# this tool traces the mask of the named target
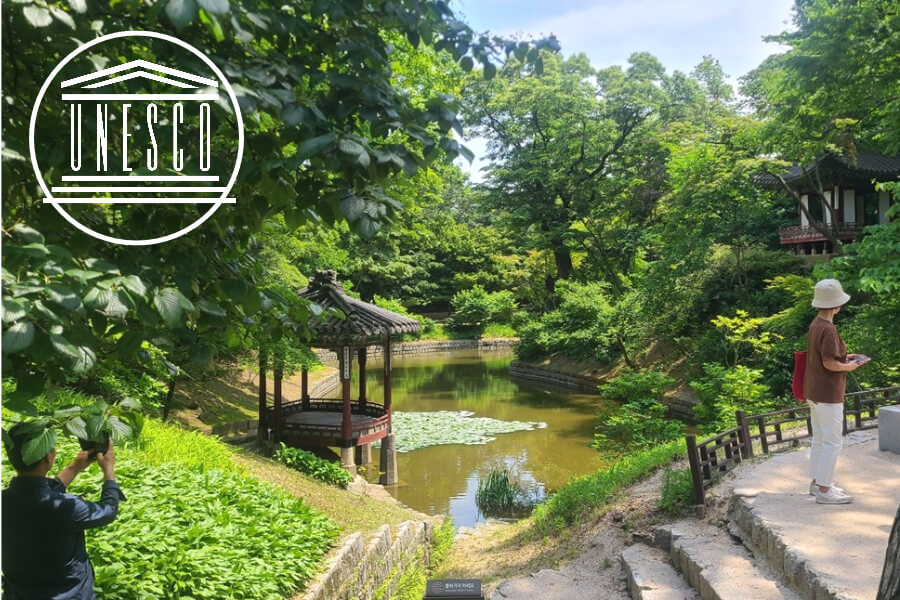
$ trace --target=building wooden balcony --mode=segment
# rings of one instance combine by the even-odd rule
[[[811,226],[792,226],[779,229],[780,243],[784,245],[791,245],[809,242],[823,242],[827,240],[825,236],[815,228]],[[864,225],[851,222],[849,223],[842,223],[838,225],[838,236],[841,241],[851,241],[861,236]]]

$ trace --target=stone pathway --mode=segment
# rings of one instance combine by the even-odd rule
[[[500,582],[491,598],[495,600],[628,598],[619,577],[627,577],[632,599],[760,600],[764,598],[826,600],[874,600],[885,558],[888,537],[900,499],[900,455],[878,450],[877,429],[852,433],[845,438],[836,473],[837,483],[856,497],[852,504],[835,506],[819,505],[808,493],[809,447],[778,454],[742,465],[710,491],[720,498],[730,496],[729,518],[688,519],[657,529],[656,548],[638,543],[621,552],[622,570],[599,566],[597,554],[589,550],[558,570],[542,570],[529,576]]]

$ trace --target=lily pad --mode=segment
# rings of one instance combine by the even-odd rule
[[[435,412],[394,412],[392,421],[396,447],[398,452],[406,452],[434,445],[453,444],[482,445],[494,440],[496,435],[506,433],[546,428],[546,422],[504,421],[486,417],[475,417],[472,411],[437,411]]]

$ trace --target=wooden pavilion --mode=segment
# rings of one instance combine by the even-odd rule
[[[371,463],[371,444],[381,439],[381,484],[397,484],[396,451],[391,426],[391,341],[394,336],[417,332],[420,326],[415,320],[350,297],[338,282],[334,270],[317,272],[306,288],[299,291],[297,295],[310,300],[325,310],[325,316],[309,321],[313,336],[310,346],[332,349],[337,353],[342,394],[340,399],[309,397],[308,370],[302,369],[301,399],[285,402],[281,393],[282,375],[276,364],[274,374],[274,404],[270,407],[266,401],[265,363],[261,360],[260,379],[260,431],[270,431],[276,440],[295,447],[318,446],[339,447],[341,451],[341,465],[355,474],[357,454],[360,464]],[[383,405],[366,396],[366,363],[368,347],[381,345],[384,359],[384,392]],[[351,398],[351,374],[354,354],[359,364],[359,393],[356,399]],[[329,309],[340,311],[344,317],[333,314]]]

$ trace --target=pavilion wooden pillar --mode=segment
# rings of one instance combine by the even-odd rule
[[[341,466],[355,475],[356,469],[354,453],[355,449],[352,438],[351,382],[351,372],[352,356],[349,344],[340,347],[339,357],[340,363],[342,391],[341,453]]]
[[[302,368],[301,381],[301,392],[302,410],[306,411],[309,410],[310,404],[309,392],[308,377],[308,370],[305,366]]]
[[[388,420],[388,434],[382,439],[380,455],[380,470],[382,474],[379,481],[383,485],[393,485],[398,483],[398,476],[396,460],[396,448],[391,424],[392,416],[392,388],[391,375],[392,351],[390,333],[385,339],[383,356],[384,370],[384,405]]]
[[[266,372],[268,359],[267,354],[264,350],[260,349],[258,356],[259,362],[259,381],[258,404],[259,417],[258,418],[258,440],[266,440],[268,436],[267,399]]]
[[[274,406],[275,419],[276,439],[280,441],[282,429],[284,428],[284,418],[282,406],[283,357],[277,355],[274,360],[273,371],[273,384]]]
[[[360,414],[365,416],[367,403],[367,378],[366,374],[367,352],[367,347],[364,346],[358,350],[359,384],[359,392],[358,405]],[[372,463],[371,443],[361,445],[357,446],[355,455],[357,465],[366,465]]]
[[[363,347],[358,350],[359,380],[359,408],[361,413],[363,414],[366,407],[367,398],[366,397],[367,390],[366,375],[367,347]]]

